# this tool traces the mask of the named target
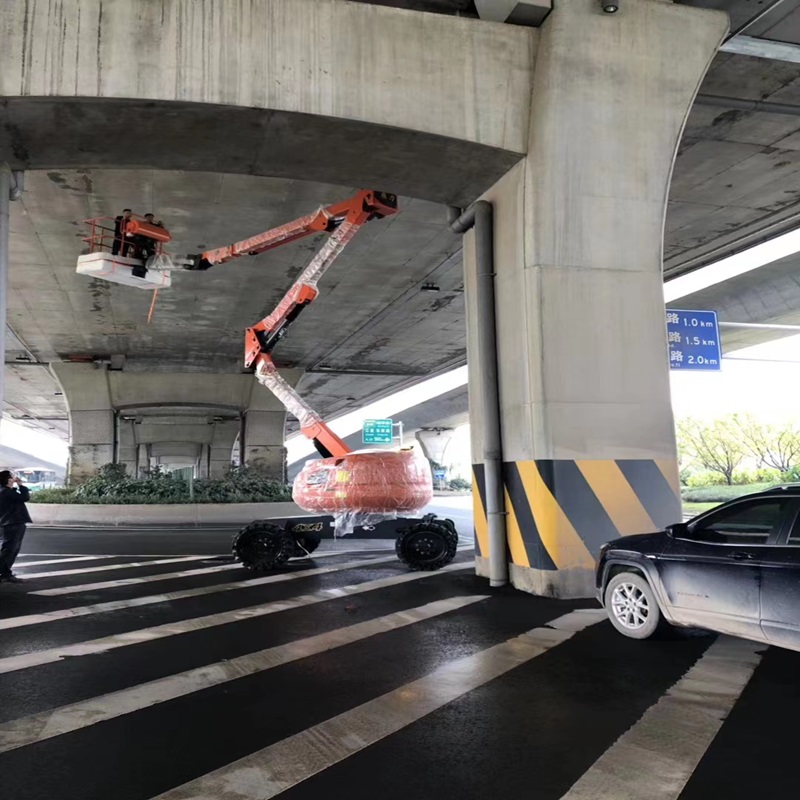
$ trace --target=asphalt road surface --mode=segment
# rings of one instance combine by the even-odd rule
[[[450,568],[436,573],[411,573],[387,551],[317,553],[276,573],[253,573],[201,553],[211,540],[207,531],[166,532],[186,536],[184,552],[121,554],[130,533],[115,531],[90,540],[84,531],[42,535],[51,547],[47,555],[28,549],[17,565],[26,582],[0,585],[0,797],[16,800],[319,800],[339,797],[390,800],[467,800],[500,797],[551,800],[694,800],[797,797],[794,730],[800,717],[800,654],[707,634],[636,643],[615,633],[594,602],[540,599],[508,588],[493,590],[474,574],[470,543],[465,543]],[[114,551],[86,553],[87,542],[116,544]]]

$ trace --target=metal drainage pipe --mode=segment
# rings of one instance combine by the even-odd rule
[[[5,387],[4,383],[5,345],[7,321],[9,246],[10,202],[21,197],[23,185],[23,174],[12,170],[5,162],[0,162],[0,418],[2,414]]]
[[[477,315],[478,355],[482,373],[480,384],[483,409],[482,429],[486,503],[489,543],[489,569],[490,587],[502,586],[508,582],[508,568],[505,503],[502,471],[503,467],[496,331],[493,205],[486,201],[478,201],[465,211],[451,206],[448,210],[448,221],[453,232],[461,234],[474,227],[477,269]]]

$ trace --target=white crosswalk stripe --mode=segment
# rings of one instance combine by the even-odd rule
[[[149,605],[222,592],[251,588],[263,585],[293,580],[306,577],[396,561],[395,555],[385,557],[350,561],[329,566],[268,575],[264,577],[256,577],[246,580],[135,598],[97,603],[89,605],[0,619],[0,630],[14,629],[66,619]]]
[[[261,672],[285,664],[444,614],[486,599],[485,595],[457,597],[430,603],[420,607],[383,616],[378,618],[242,656],[226,661],[194,669],[58,709],[0,724],[0,752],[4,752],[83,728],[164,702]]]
[[[130,569],[175,563],[204,560],[210,558],[207,556],[182,556],[143,562],[129,562],[118,564],[84,568],[32,573],[25,573],[25,579],[28,580],[52,577],[61,577],[79,574],[102,572],[106,571],[126,569]]]
[[[107,589],[113,589],[121,587],[156,582],[161,582],[183,578],[212,574],[235,569],[243,570],[242,564],[237,563],[226,564],[187,570],[123,579],[101,581],[92,583],[41,590],[32,591],[31,594],[43,596],[55,596]]]
[[[103,559],[116,558],[116,556],[96,555],[85,555],[81,556],[64,557],[41,560],[18,560],[15,564],[15,568],[50,565],[62,563],[99,560]]]
[[[0,658],[0,674],[56,662],[63,659],[108,652],[115,649],[255,618],[343,597],[355,595],[423,579],[448,572],[472,569],[472,565],[450,564],[437,573],[423,572],[411,572],[352,585],[324,590],[315,593],[190,619],[160,625],[105,637],[98,639],[4,658]]]
[[[767,646],[746,640],[720,637],[706,652],[695,665],[627,732],[598,760],[564,796],[562,800],[673,800],[678,797],[761,661],[761,654]]]
[[[603,612],[591,610],[573,612],[506,642],[450,662],[419,679],[195,780],[159,795],[157,800],[206,800],[229,797],[239,800],[268,800],[317,773],[383,739],[469,692],[561,644],[578,632],[604,618]],[[233,786],[236,794],[229,794]]]
[[[112,589],[120,587],[152,582],[158,582],[215,573],[233,569],[244,569],[240,563],[236,562],[208,567],[123,579],[112,579],[86,584],[75,585],[31,591],[30,594],[45,596],[55,596],[107,589]],[[381,549],[362,551],[335,551],[323,553],[315,553],[311,559],[313,561],[323,558],[353,554],[385,552],[386,548]],[[299,559],[288,562],[292,564],[303,563],[309,559]]]

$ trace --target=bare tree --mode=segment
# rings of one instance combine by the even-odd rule
[[[734,473],[744,459],[746,452],[735,420],[728,418],[717,420],[709,424],[691,418],[678,422],[679,446],[682,452],[693,458],[705,469],[722,474],[727,484],[732,486]]]

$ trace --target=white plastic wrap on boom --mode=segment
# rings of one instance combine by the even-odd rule
[[[321,416],[303,400],[300,396],[285,380],[272,362],[262,360],[258,365],[255,372],[257,381],[270,390],[283,405],[289,413],[298,419],[302,428],[323,422]]]

